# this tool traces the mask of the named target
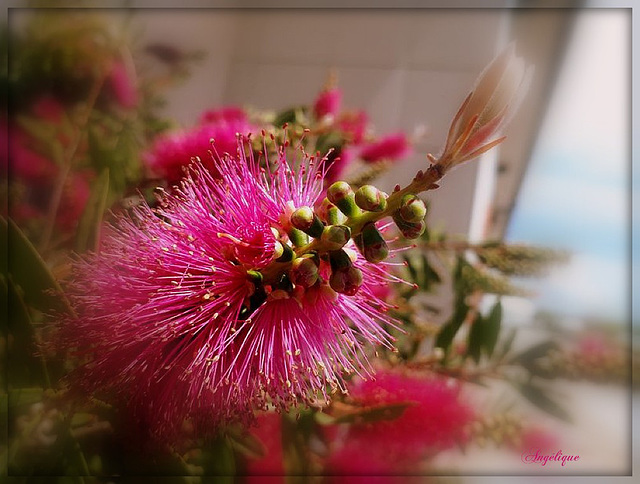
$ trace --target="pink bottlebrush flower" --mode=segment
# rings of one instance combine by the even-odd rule
[[[244,119],[219,117],[217,121],[198,126],[188,131],[167,134],[159,137],[154,143],[150,150],[143,154],[143,161],[155,175],[165,179],[171,184],[178,182],[185,174],[184,170],[194,158],[199,158],[204,166],[215,173],[211,142],[213,138],[216,151],[221,154],[226,153],[236,156],[238,133],[245,136],[256,129]],[[209,117],[205,114],[205,118]]]
[[[134,80],[134,75],[123,61],[115,61],[107,79],[107,84],[116,102],[122,107],[126,109],[132,109],[137,107],[139,101],[137,89]]]
[[[372,163],[383,160],[397,160],[408,156],[411,152],[411,146],[405,134],[401,133],[386,136],[375,142],[365,145],[360,152],[360,158],[369,163]]]
[[[368,122],[368,117],[365,111],[358,111],[356,112],[350,112],[342,113],[337,122],[338,128],[347,135],[348,142],[352,144],[358,144],[363,141]]]
[[[247,464],[247,477],[254,476],[284,476],[285,472],[283,462],[282,431],[282,416],[274,412],[263,412],[257,416],[255,428],[252,429],[252,434],[259,440],[263,447],[264,455],[259,458],[248,459]],[[281,477],[280,482],[285,480]]]
[[[58,167],[53,161],[37,152],[33,150],[33,139],[22,129],[16,126],[11,125],[7,127],[8,139],[8,160],[2,160],[7,163],[9,176],[33,184],[39,184],[48,183],[58,173]]]
[[[468,439],[465,427],[474,417],[474,412],[461,398],[459,384],[451,385],[446,379],[405,374],[394,371],[377,372],[375,380],[360,382],[350,389],[351,396],[355,404],[368,408],[406,403],[407,407],[398,418],[368,422],[355,422],[348,427],[342,441],[335,442],[327,463],[328,472],[336,474],[366,474],[379,475],[405,473],[417,470],[421,461],[439,451],[449,448]]]
[[[522,431],[520,445],[518,451],[523,452],[529,452],[534,453],[538,451],[545,453],[558,450],[559,442],[558,437],[549,431],[539,427],[530,427]]]
[[[237,158],[225,157],[215,161],[216,177],[197,162],[178,188],[161,196],[156,211],[145,205],[133,209],[130,216],[120,215],[105,236],[99,253],[80,258],[75,264],[75,277],[67,291],[78,318],[67,320],[60,330],[58,340],[62,348],[69,348],[88,361],[71,375],[72,386],[87,394],[108,392],[125,402],[137,419],[159,437],[171,438],[184,420],[189,418],[197,434],[213,432],[220,423],[251,420],[253,411],[271,405],[283,410],[302,402],[311,403],[328,398],[328,392],[345,388],[342,371],[368,375],[368,364],[361,350],[366,343],[390,344],[380,323],[394,324],[384,312],[389,307],[373,295],[372,288],[390,280],[384,269],[359,258],[353,264],[362,270],[365,279],[356,296],[337,294],[328,285],[327,267],[320,266],[320,281],[311,288],[267,280],[276,247],[274,231],[284,233],[283,216],[293,206],[312,206],[322,191],[321,163],[305,156],[290,168],[282,149],[277,160],[268,160],[272,170],[263,171],[251,153],[247,158],[240,143]],[[256,271],[265,273],[263,282]]]
[[[57,123],[61,122],[64,112],[64,107],[56,98],[50,95],[45,95],[38,98],[33,104],[31,108],[32,113],[37,117],[43,120],[49,121],[53,123]]]
[[[505,138],[499,136],[500,131],[510,120],[525,92],[532,75],[532,67],[526,68],[523,60],[515,56],[514,46],[512,45],[490,63],[479,76],[474,87],[465,100],[452,121],[443,153],[437,162],[446,169],[477,157],[502,142]],[[432,161],[437,161],[431,156]]]
[[[220,123],[224,122],[229,123],[237,122],[244,123],[248,122],[247,116],[245,112],[242,108],[234,106],[228,106],[213,110],[208,110],[202,113],[200,120],[200,124],[216,123]]]
[[[72,172],[67,179],[63,191],[59,209],[57,215],[56,222],[59,228],[66,231],[74,229],[78,223],[85,209],[86,204],[90,196],[90,185],[89,181],[90,175],[86,173],[76,172]]]
[[[328,115],[335,116],[340,111],[342,99],[342,91],[337,88],[330,88],[322,91],[315,100],[313,106],[313,111],[316,119],[320,119]]]
[[[607,339],[605,335],[594,332],[592,333],[588,333],[579,338],[575,346],[575,353],[579,356],[585,359],[600,360],[617,353],[617,348]]]

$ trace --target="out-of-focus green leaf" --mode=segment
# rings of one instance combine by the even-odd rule
[[[507,334],[504,339],[500,346],[499,350],[494,353],[494,358],[498,361],[502,359],[508,355],[513,345],[517,332],[513,327]]]
[[[28,388],[22,388],[10,391],[8,397],[8,402],[9,408],[27,407],[34,404],[42,401],[44,392],[44,389],[40,387],[32,387]]]
[[[554,400],[546,394],[543,388],[530,382],[528,382],[518,386],[520,393],[529,401],[537,407],[547,413],[559,419],[567,422],[571,422],[571,418],[568,412]]]
[[[60,287],[42,258],[35,248],[13,221],[1,219],[0,226],[0,238],[8,243],[8,270],[14,282],[20,286],[24,294],[23,298],[26,304],[34,307],[44,312],[55,310],[69,313],[73,312]]]
[[[278,128],[283,126],[286,123],[298,124],[307,125],[308,123],[306,116],[306,106],[299,106],[297,107],[293,107],[277,113],[273,121],[273,125]]]
[[[233,449],[251,458],[260,458],[265,456],[265,449],[261,442],[253,435],[245,431],[241,431],[229,430],[228,436]]]
[[[317,137],[315,149],[321,153],[327,153],[331,149],[337,149],[341,148],[344,142],[343,138],[340,133],[334,132],[330,132],[321,135]]]
[[[204,476],[217,476],[216,482],[232,483],[236,470],[236,466],[235,457],[231,441],[228,436],[221,435],[204,448],[202,449],[202,453],[196,464],[204,468]]]
[[[327,414],[319,411],[320,412],[315,412],[314,417],[316,422],[320,425],[332,425],[336,423],[336,419],[330,415]]]
[[[488,357],[491,358],[498,340],[502,319],[502,306],[500,301],[498,300],[492,308],[489,314],[485,319],[485,327],[486,335],[484,348]]]
[[[78,251],[83,252],[89,249],[97,250],[97,246],[99,242],[100,230],[109,192],[109,169],[105,168],[92,186],[91,195],[80,220],[77,232],[76,247]]]
[[[476,364],[480,361],[482,350],[486,343],[486,322],[479,313],[477,314],[473,322],[469,331],[468,337],[467,354],[474,360]]]
[[[558,348],[558,346],[555,342],[551,341],[544,341],[540,343],[511,358],[510,363],[518,363],[524,366],[530,364],[536,360],[546,356],[549,352]]]
[[[9,388],[17,388],[27,386],[39,385],[50,387],[49,377],[43,360],[35,355],[36,349],[36,336],[29,312],[19,292],[10,278],[7,285],[8,317],[8,333],[12,337],[8,339],[8,356],[7,360],[9,367],[7,373]]]
[[[436,338],[435,346],[443,349],[447,354],[455,336],[465,320],[469,310],[469,306],[466,304],[465,299],[462,294],[457,298],[452,316],[449,319],[441,328]]]
[[[361,408],[356,407],[351,411],[335,418],[335,423],[368,423],[386,420],[394,420],[400,417],[408,407],[412,405],[411,402],[402,402]]]
[[[425,253],[422,256],[423,278],[421,284],[425,291],[429,291],[433,285],[441,283],[441,278],[437,271],[433,268],[428,259]]]

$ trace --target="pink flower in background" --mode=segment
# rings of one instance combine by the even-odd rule
[[[274,412],[262,412],[257,417],[255,427],[251,429],[251,433],[259,440],[263,447],[264,453],[264,457],[248,459],[247,464],[247,470],[249,481],[251,476],[283,476],[285,473],[283,463],[282,432],[282,426],[281,422],[283,417],[279,414]],[[284,483],[284,477],[279,480]]]
[[[33,104],[31,110],[34,115],[39,118],[54,123],[58,123],[61,121],[64,114],[64,106],[54,97],[50,95],[43,95],[36,100]]]
[[[75,228],[83,213],[87,202],[90,196],[90,183],[91,173],[72,172],[67,179],[65,185],[60,203],[56,221],[59,227],[63,230],[71,230]]]
[[[330,88],[321,92],[315,100],[313,106],[313,111],[316,118],[319,119],[329,115],[335,116],[340,111],[342,100],[342,91],[337,88]]]
[[[363,141],[368,122],[368,115],[363,111],[359,111],[355,112],[343,112],[337,122],[337,127],[346,134],[350,143],[354,144],[358,144]]]
[[[581,357],[585,358],[585,359],[598,360],[617,353],[618,349],[607,339],[605,335],[596,333],[588,333],[579,338],[576,344],[575,352]]]
[[[75,277],[67,291],[78,316],[61,327],[58,341],[63,348],[73,348],[89,361],[72,375],[73,386],[86,394],[110,392],[121,398],[156,436],[170,438],[185,419],[190,419],[197,433],[215,432],[217,423],[251,420],[253,411],[271,405],[283,410],[302,402],[311,403],[328,397],[330,391],[343,388],[342,371],[368,375],[368,365],[362,349],[366,343],[389,344],[389,338],[379,324],[393,322],[383,313],[389,307],[373,295],[372,288],[389,280],[385,271],[359,257],[354,264],[364,273],[364,281],[356,296],[335,293],[328,285],[328,263],[320,263],[318,283],[310,287],[296,284],[282,285],[278,279],[263,285],[255,271],[264,271],[273,259],[276,245],[274,230],[286,233],[282,222],[290,204],[312,206],[322,191],[321,163],[305,156],[292,171],[281,149],[279,159],[270,161],[275,171],[264,174],[257,161],[240,151],[240,157],[215,160],[216,178],[200,164],[194,165],[189,176],[170,194],[161,195],[157,211],[145,206],[132,209],[132,215],[120,215],[103,240],[100,253],[81,258],[75,265]]]
[[[365,145],[360,152],[360,157],[365,161],[371,163],[383,160],[395,160],[403,158],[411,153],[411,146],[405,134],[401,133],[386,136],[372,143]]]
[[[107,79],[108,86],[116,102],[122,107],[126,109],[131,109],[136,108],[139,102],[137,89],[132,74],[123,61],[116,61],[113,65],[112,69]]]
[[[10,126],[7,128],[8,138],[8,160],[4,161],[7,163],[9,176],[33,184],[39,185],[49,183],[58,171],[58,167],[53,161],[39,153],[33,149],[34,143],[33,138],[27,134],[24,130],[16,126]]]
[[[243,113],[235,108],[227,108],[220,111],[207,111],[202,118],[206,123],[187,131],[166,134],[159,137],[148,151],[143,154],[143,161],[155,175],[165,179],[171,184],[177,183],[185,175],[184,168],[189,165],[194,158],[199,158],[204,166],[216,173],[212,154],[214,150],[221,155],[228,153],[235,157],[237,146],[237,134],[246,135],[257,130],[246,119]],[[214,146],[211,145],[210,139],[214,139]]]
[[[242,123],[247,123],[248,121],[246,113],[242,108],[235,106],[228,106],[213,110],[208,110],[203,113],[200,118],[200,124],[217,123],[223,123],[221,122],[231,123],[235,122]]]
[[[545,429],[536,427],[531,427],[524,430],[521,435],[520,451],[532,451],[534,454],[537,449],[542,453],[558,450],[559,441],[557,436]]]
[[[327,462],[328,474],[367,474],[372,475],[401,474],[417,470],[422,460],[439,451],[450,448],[469,439],[464,427],[475,417],[472,408],[464,403],[460,395],[460,384],[436,377],[426,377],[390,371],[376,373],[376,379],[357,383],[350,390],[354,403],[369,408],[399,404],[408,404],[399,418],[369,422],[356,422],[349,426],[341,442],[336,442]]]

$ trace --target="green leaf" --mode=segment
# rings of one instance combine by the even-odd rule
[[[44,392],[44,389],[40,387],[31,387],[27,388],[22,388],[14,390],[10,390],[8,396],[8,404],[9,408],[15,409],[19,407],[27,407],[42,401]]]
[[[78,226],[76,242],[76,249],[81,252],[85,251],[89,249],[97,250],[99,242],[100,230],[109,192],[109,169],[105,168],[92,186],[91,194],[81,218]]]
[[[327,152],[331,149],[340,149],[344,142],[344,140],[341,134],[337,132],[330,132],[319,135],[316,141],[315,149],[323,154]]]
[[[505,357],[510,351],[513,345],[517,332],[515,328],[512,328],[506,336],[502,342],[498,351],[494,353],[494,357],[496,361],[499,361]]]
[[[420,285],[427,291],[431,290],[432,286],[441,283],[441,278],[437,271],[433,268],[428,259],[425,253],[422,256],[422,265],[423,269],[422,280]]]
[[[531,364],[537,360],[546,356],[551,351],[558,348],[558,345],[552,341],[544,341],[511,358],[510,363],[517,363],[526,366]]]
[[[298,123],[305,124],[306,117],[305,113],[306,109],[304,106],[300,106],[284,110],[278,113],[273,121],[273,125],[278,128],[282,127],[286,123]]]
[[[486,343],[486,321],[478,313],[469,331],[468,338],[467,355],[471,357],[475,362],[476,364],[480,361],[482,350]]]
[[[20,286],[24,293],[23,297],[26,304],[34,307],[44,312],[55,310],[74,314],[60,287],[39,253],[24,234],[11,219],[7,221],[0,217],[0,235],[2,239],[2,243],[7,242],[7,252],[10,256],[8,259],[7,272],[11,274],[13,281]]]
[[[413,404],[410,402],[402,402],[400,403],[395,403],[370,407],[365,407],[357,409],[351,412],[336,418],[334,423],[369,423],[387,420],[394,420],[400,417],[408,407]]]
[[[484,341],[484,348],[487,355],[490,359],[496,346],[501,326],[502,316],[502,306],[499,299],[492,308],[489,314],[485,319],[485,325],[486,337]]]
[[[262,443],[253,435],[248,432],[235,431],[230,429],[228,435],[232,446],[234,450],[243,454],[251,458],[260,458],[265,456],[266,452]]]
[[[543,388],[530,382],[522,384],[518,387],[521,394],[529,401],[537,407],[547,413],[559,419],[570,423],[571,419],[569,413],[554,400],[545,393]]]
[[[52,386],[44,360],[35,356],[37,346],[35,330],[28,310],[18,290],[9,278],[7,283],[8,333],[12,337],[8,339],[8,356],[7,360],[9,368],[7,374],[9,388],[39,385],[48,387]]]
[[[447,322],[443,325],[436,338],[435,346],[443,349],[447,353],[449,350],[455,336],[461,327],[467,316],[470,307],[465,302],[465,293],[460,293],[455,303],[454,312]]]
[[[204,475],[222,477],[224,476],[229,479],[220,479],[219,482],[226,482],[233,483],[233,477],[236,471],[236,466],[235,457],[231,441],[227,436],[220,436],[203,449],[200,465],[204,468]]]

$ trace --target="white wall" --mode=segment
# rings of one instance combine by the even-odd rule
[[[389,190],[395,183],[407,184],[417,170],[426,166],[425,153],[438,151],[443,144],[450,120],[473,83],[476,76],[495,53],[509,12],[501,9],[419,9],[231,10],[185,10],[140,10],[138,21],[145,29],[147,39],[170,42],[181,48],[206,50],[209,58],[195,69],[189,81],[170,95],[168,112],[184,123],[192,123],[203,109],[222,104],[238,104],[270,109],[311,102],[324,83],[330,68],[337,70],[340,87],[344,90],[344,107],[367,109],[378,134],[402,130],[411,134],[420,124],[426,128],[426,135],[416,147],[416,154],[379,180],[382,186]],[[429,220],[453,233],[469,234],[473,202],[477,195],[478,163],[469,163],[447,175],[440,189],[432,193],[432,213]]]

